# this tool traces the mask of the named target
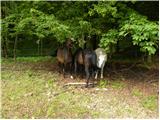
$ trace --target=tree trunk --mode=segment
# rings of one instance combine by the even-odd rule
[[[147,55],[147,62],[150,63],[152,62],[152,55]]]
[[[8,58],[8,53],[7,50],[8,52],[7,47],[8,49],[7,44],[7,40],[8,42],[7,36],[7,32],[6,32],[3,44],[3,53],[5,58]],[[5,11],[4,17],[5,16],[7,15],[7,11],[6,8],[7,8],[6,5],[7,6],[5,1]]]
[[[43,41],[41,39],[41,55],[42,57],[43,49]]]
[[[37,42],[38,46],[38,57],[40,54],[40,48],[39,41]]]
[[[93,47],[94,51],[97,47],[97,36],[95,34],[92,39]]]
[[[17,43],[18,36],[17,34],[15,39],[14,46],[14,61],[16,61],[16,55]]]
[[[6,40],[4,40],[2,44],[3,57],[4,56],[6,58],[8,58],[8,54],[7,50],[8,52],[7,47]]]
[[[119,53],[119,41],[118,39],[116,46],[116,53]]]
[[[5,43],[4,44],[5,56],[7,59],[8,57],[8,49],[7,42],[8,40],[6,35]]]

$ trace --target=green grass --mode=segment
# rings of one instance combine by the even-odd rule
[[[105,88],[108,84],[108,80],[103,80],[105,79],[101,80],[100,79],[98,86],[100,88]]]
[[[143,95],[143,94],[139,89],[135,89],[135,87],[132,91],[132,95],[138,97],[142,97]]]
[[[124,82],[118,80],[117,82],[116,80],[111,83],[111,87],[115,89],[121,89],[125,87],[125,86]]]
[[[56,84],[59,79],[57,74],[52,73],[44,71],[37,71],[27,70],[25,71],[11,71],[13,72],[6,71],[2,71],[2,118],[33,118],[31,117],[38,118],[86,118],[89,116],[96,117],[97,113],[96,111],[91,111],[87,108],[87,104],[91,101],[90,100],[89,96],[85,96],[84,94],[78,93],[67,92],[67,89],[65,92],[61,92],[65,90]],[[53,95],[56,93],[60,93],[59,95],[55,96]]]
[[[2,117],[4,117],[8,116],[8,118],[17,116],[21,118],[29,116],[34,115],[33,113],[37,111],[38,109],[42,109],[41,107],[47,103],[48,101],[48,97],[47,99],[46,95],[50,89],[54,89],[53,88],[58,90],[60,88],[56,87],[56,86],[54,81],[56,77],[54,74],[44,73],[46,71],[39,71],[37,74],[35,71],[27,70],[25,71],[2,71],[2,106],[3,108],[2,113]],[[31,111],[26,110],[24,107],[31,110]],[[30,112],[33,112],[32,115]]]
[[[16,58],[16,62],[32,62],[33,63],[47,61],[52,61],[53,62],[57,59],[55,57],[45,56],[46,57],[42,57],[38,56],[40,57],[18,57]],[[1,61],[3,63],[7,63],[7,64],[15,62],[13,58],[7,58],[9,59],[2,58]]]
[[[141,101],[142,106],[145,108],[153,111],[153,110],[157,109],[158,104],[157,100],[157,96],[152,96],[154,95],[150,96],[144,97]]]
[[[56,97],[52,102],[48,108],[47,112],[47,116],[51,117],[52,118],[70,118],[68,117],[75,118],[85,118],[85,115],[87,118],[87,114],[89,115],[88,113],[90,112],[89,109],[86,108],[85,104],[89,102],[89,98],[87,97],[82,96],[84,95],[79,94],[75,94],[73,95],[72,93],[66,92],[68,93],[63,93]],[[79,101],[77,104],[78,99]],[[61,117],[62,116],[64,117]]]
[[[10,59],[3,61],[2,66],[8,69],[2,69],[1,73],[2,99],[2,118],[45,118],[43,119],[52,118],[69,118],[67,119],[74,118],[124,118],[128,117],[141,118],[146,118],[148,113],[147,109],[152,109],[151,116],[156,117],[158,116],[157,109],[157,99],[154,97],[146,97],[144,98],[138,97],[142,101],[140,107],[139,102],[132,100],[132,98],[122,99],[127,97],[124,92],[119,93],[120,89],[125,88],[126,85],[123,80],[120,79],[108,82],[108,81],[104,79],[100,81],[99,87],[107,87],[108,91],[97,91],[96,88],[75,88],[71,86],[66,88],[63,87],[64,83],[63,78],[59,73],[51,70],[45,69],[44,63],[47,63],[47,67],[53,64],[52,58],[48,57],[49,58],[18,58],[20,59],[18,64]],[[132,90],[132,95],[137,96],[141,95],[140,91],[136,90]],[[134,105],[127,103],[131,101],[134,102]],[[29,60],[29,64],[25,64],[24,62],[28,62]],[[33,66],[41,69],[32,68]],[[115,78],[121,78],[119,75]],[[142,114],[137,114],[142,112],[140,111],[143,110]],[[38,59],[36,63],[34,59]],[[115,89],[109,89],[113,87]]]

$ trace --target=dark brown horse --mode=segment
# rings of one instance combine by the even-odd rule
[[[66,44],[62,47],[58,48],[57,53],[57,59],[60,65],[62,65],[63,72],[63,76],[65,77],[66,67],[67,69],[68,67],[71,74],[72,62],[73,59],[71,50],[72,46],[72,42],[71,39],[69,39],[64,43]],[[72,76],[71,77],[72,79]]]
[[[96,54],[93,50],[89,49],[84,49],[86,50],[80,49],[78,49],[75,54],[74,63],[75,70],[74,70],[76,74],[78,65],[83,65],[85,69],[86,77],[86,81],[87,79],[86,83],[86,87],[88,87],[89,80],[90,76],[90,72],[92,72],[93,76],[97,69],[97,58]],[[93,82],[93,87],[94,85],[94,80]]]

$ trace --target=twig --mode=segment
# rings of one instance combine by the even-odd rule
[[[68,83],[63,86],[75,85],[86,85],[86,82],[75,82],[77,83],[70,82],[72,83]],[[88,83],[90,85],[94,83]]]

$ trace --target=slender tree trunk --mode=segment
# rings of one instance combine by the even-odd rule
[[[43,47],[43,41],[41,39],[41,55],[42,57]]]
[[[40,49],[39,41],[37,42],[38,46],[38,57],[40,55],[40,51],[39,47]]]
[[[147,55],[147,62],[150,63],[152,62],[152,55]]]
[[[116,53],[119,53],[119,41],[118,39],[116,46]]]
[[[93,44],[92,43],[93,47],[94,51],[97,47],[97,36],[93,36],[92,41],[91,41]]]
[[[16,61],[16,55],[17,43],[18,36],[17,34],[15,39],[14,46],[14,61]]]
[[[7,43],[8,39],[7,38],[7,32],[6,32],[3,44],[4,49],[3,47],[3,53],[5,58],[8,58],[8,51],[7,53],[8,49],[7,51],[8,46],[7,48]],[[7,8],[6,5],[7,6],[5,1],[5,12],[3,13],[5,13],[4,16],[8,15],[7,14],[7,10],[6,9]]]
[[[3,57],[8,58],[8,55],[6,42],[5,39],[2,43],[2,49],[3,55],[2,53]]]
[[[4,57],[7,58],[8,58],[8,54],[7,49],[6,41],[4,41],[4,50],[3,48],[4,52]]]

